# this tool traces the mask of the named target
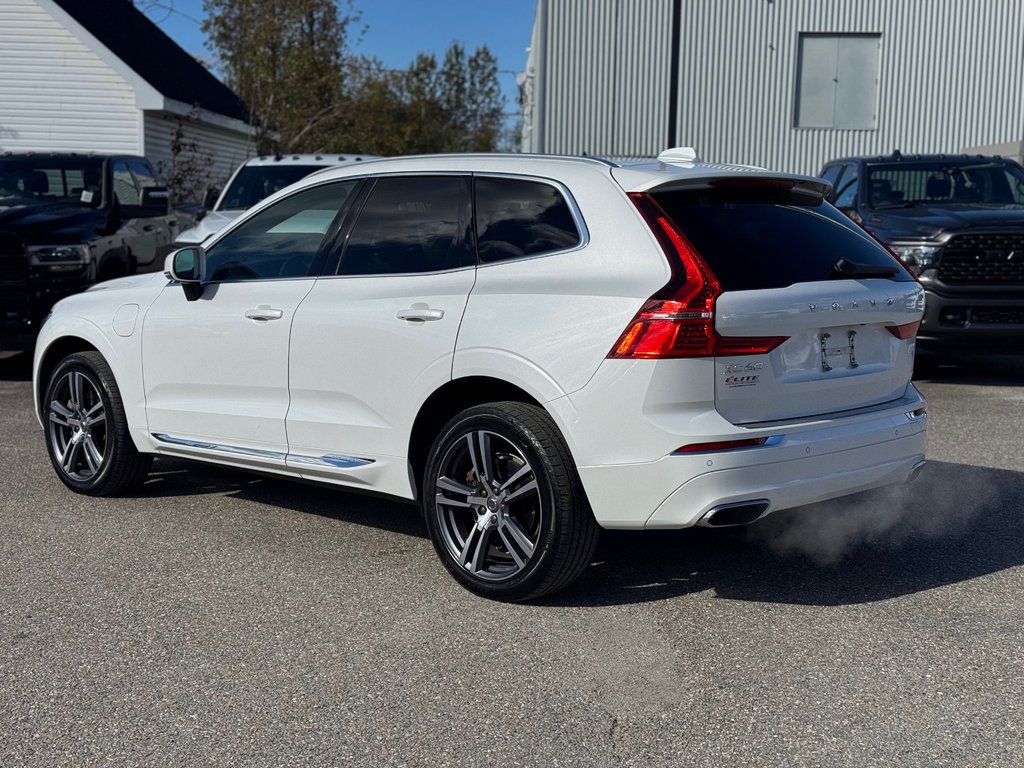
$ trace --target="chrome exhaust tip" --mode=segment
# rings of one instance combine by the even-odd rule
[[[919,476],[927,461],[923,460],[913,466],[907,480],[909,482],[916,480]]]
[[[770,501],[765,499],[756,500],[733,503],[716,506],[707,512],[697,524],[706,527],[723,527],[747,525],[756,521],[765,515],[770,505]]]

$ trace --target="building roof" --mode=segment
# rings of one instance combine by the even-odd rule
[[[128,0],[55,0],[53,1],[137,74],[165,97],[232,118],[248,122],[248,110],[240,98],[162,31]]]

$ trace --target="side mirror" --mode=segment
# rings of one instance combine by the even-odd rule
[[[206,267],[206,258],[204,249],[200,246],[190,246],[173,252],[166,257],[165,264],[165,278],[181,283],[188,300],[193,302],[201,296],[203,289],[202,282],[205,277]]]
[[[202,208],[206,210],[212,210],[214,207],[220,195],[221,189],[214,187],[208,187],[205,191],[202,203]]]
[[[158,216],[167,213],[169,209],[169,192],[167,188],[159,187],[149,187],[142,190],[141,203],[140,207],[142,210],[142,216]]]

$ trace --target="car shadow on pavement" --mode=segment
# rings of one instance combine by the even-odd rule
[[[813,506],[779,512],[747,528],[633,532],[604,530],[592,563],[576,583],[539,603],[556,606],[602,606],[665,600],[710,589],[719,598],[774,603],[822,605],[869,603],[956,583],[1024,564],[1024,473],[939,462],[930,462],[916,481]],[[155,498],[217,493],[254,502],[424,539],[427,533],[417,507],[393,500],[176,459],[159,458],[139,497]]]
[[[0,381],[29,381],[31,378],[32,356],[30,353],[8,353],[0,352]]]
[[[219,494],[294,511],[362,525],[367,525],[405,535],[426,538],[426,530],[417,506],[388,498],[291,479],[285,479],[187,460],[158,457],[138,497],[163,498],[204,494]]]
[[[1024,356],[995,355],[962,357],[919,355],[915,358],[914,375],[914,382],[925,382],[983,386],[1018,386],[1024,384]]]
[[[545,601],[551,605],[600,606],[668,599],[711,589],[718,598],[775,603],[815,605],[841,605],[874,602],[956,583],[1024,564],[1024,473],[932,461],[915,482],[800,509],[779,512],[747,528],[646,532],[604,532],[594,564],[575,585]]]

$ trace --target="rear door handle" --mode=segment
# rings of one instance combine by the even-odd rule
[[[410,308],[399,310],[396,315],[398,319],[409,321],[418,322],[434,321],[442,319],[444,315],[444,310],[430,308],[427,304],[415,303]]]
[[[283,317],[283,310],[273,308],[263,305],[256,308],[245,310],[245,317],[248,319],[261,322],[266,321],[279,319]]]

